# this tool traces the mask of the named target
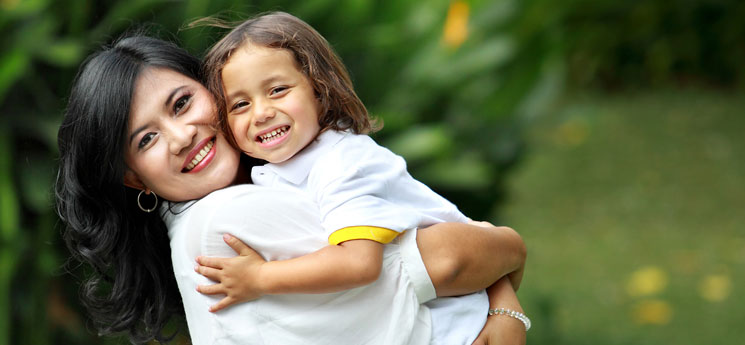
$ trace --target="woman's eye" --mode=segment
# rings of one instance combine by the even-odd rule
[[[173,110],[174,114],[180,114],[183,109],[187,106],[191,98],[191,95],[183,95],[176,100],[173,105]]]
[[[138,144],[138,149],[141,149],[148,145],[152,140],[155,136],[157,134],[153,132],[149,132],[144,135]]]
[[[248,101],[242,100],[237,102],[231,107],[230,111],[233,111],[246,106],[250,105]]]

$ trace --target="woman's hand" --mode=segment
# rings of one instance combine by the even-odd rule
[[[196,260],[198,264],[195,268],[196,272],[218,283],[213,285],[197,285],[197,291],[204,294],[211,295],[222,294],[226,295],[221,301],[210,307],[210,312],[216,312],[234,304],[254,300],[264,295],[264,290],[260,285],[259,277],[262,267],[266,262],[259,254],[244,243],[231,235],[225,234],[223,237],[225,241],[239,255],[231,258],[220,258],[199,256]]]
[[[477,338],[472,345],[522,345],[526,344],[526,332],[524,324],[520,321],[514,318],[504,315],[495,315],[491,316],[488,316],[486,324]]]
[[[524,345],[526,342],[526,329],[522,321],[507,315],[498,314],[487,316],[486,324],[473,344],[474,345]],[[508,277],[504,277],[498,281],[487,289],[490,303],[490,308],[504,308],[524,313]]]

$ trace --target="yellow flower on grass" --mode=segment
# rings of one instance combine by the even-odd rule
[[[446,45],[451,48],[457,48],[465,41],[468,35],[469,5],[463,1],[453,1],[448,10],[447,16],[444,27],[443,40]]]
[[[577,147],[584,143],[588,138],[590,130],[589,125],[586,121],[578,119],[573,119],[567,121],[559,126],[556,130],[556,140],[559,145],[566,147]]]
[[[729,276],[722,274],[710,275],[704,278],[699,287],[699,293],[703,299],[713,302],[720,302],[728,298],[731,292],[731,280]]]
[[[665,289],[668,283],[668,276],[663,270],[655,266],[647,266],[632,273],[632,274],[627,284],[627,293],[631,296],[637,297],[638,296],[648,296],[659,292]]]
[[[668,302],[660,300],[645,300],[636,304],[632,312],[632,318],[635,323],[641,324],[662,325],[667,324],[670,322],[673,313],[672,308]]]

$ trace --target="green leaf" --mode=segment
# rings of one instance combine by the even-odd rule
[[[452,134],[442,126],[434,125],[436,126],[415,126],[401,132],[386,141],[386,146],[392,151],[404,157],[408,161],[431,159],[442,153],[447,151],[453,144]]]
[[[81,41],[77,39],[69,39],[57,40],[43,48],[36,51],[39,57],[51,64],[61,67],[69,67],[76,66],[82,59],[85,52],[85,47]]]
[[[29,58],[27,53],[20,48],[16,48],[7,52],[7,53],[0,58],[0,103],[2,103],[7,90],[13,84],[22,77],[29,65]]]
[[[0,127],[0,187],[0,219],[0,244],[11,243],[16,238],[18,233],[20,208],[13,181],[12,163],[13,147],[12,138],[8,132],[7,125]]]
[[[52,185],[54,180],[55,170],[55,161],[51,159],[48,155],[36,153],[29,153],[20,161],[20,177],[20,185],[24,202],[27,207],[40,214],[47,213],[52,206]]]

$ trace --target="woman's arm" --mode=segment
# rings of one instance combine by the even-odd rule
[[[437,224],[417,232],[417,241],[423,261],[432,281],[438,296],[452,296],[474,292],[487,287],[490,305],[490,309],[503,308],[523,312],[515,292],[521,281],[526,257],[526,246],[517,232],[507,227],[495,227],[485,222],[471,222],[471,224],[455,223],[445,223]],[[526,341],[526,328],[519,320],[503,315],[488,316],[485,325],[473,345],[524,345]]]
[[[524,345],[526,342],[526,326],[518,319],[505,315],[492,315],[487,317],[486,324],[472,345],[492,345],[501,344]],[[491,309],[503,308],[523,313],[523,310],[512,287],[508,277],[504,277],[498,281],[487,289]]]
[[[517,290],[522,279],[526,256],[526,247],[520,235],[509,227],[496,227],[484,222],[472,222],[471,224],[455,223],[443,223],[434,225],[417,232],[417,242],[423,262],[432,281],[438,296],[455,296],[474,292],[486,288],[505,276],[509,277],[514,290]]]

